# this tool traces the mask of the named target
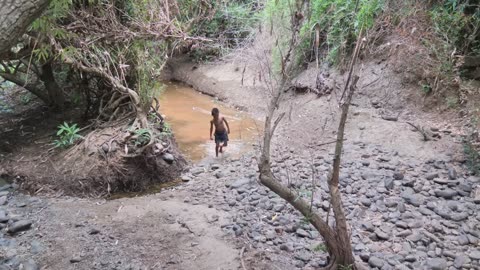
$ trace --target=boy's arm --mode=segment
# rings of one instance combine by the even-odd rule
[[[228,123],[225,117],[224,116],[223,120],[225,123],[227,127],[227,131],[229,135],[230,133],[230,128]]]
[[[212,134],[213,130],[213,123],[214,122],[210,121],[210,140],[213,140]]]

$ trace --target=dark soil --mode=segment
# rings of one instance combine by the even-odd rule
[[[120,148],[121,144],[116,143],[125,135],[130,119],[115,123],[110,126],[94,130],[87,129],[80,134],[85,138],[68,149],[56,148],[53,143],[58,125],[64,122],[71,123],[78,123],[80,128],[87,126],[88,122],[82,121],[82,109],[70,109],[61,113],[53,112],[35,100],[28,106],[24,106],[16,99],[9,99],[9,104],[14,108],[13,112],[4,113],[0,114],[0,126],[3,130],[0,134],[0,174],[4,178],[17,181],[24,190],[37,194],[42,192],[78,196],[106,196],[118,192],[145,190],[151,184],[171,181],[178,178],[186,162],[177,149],[176,141],[170,136],[164,136],[163,142],[170,153],[175,157],[175,161],[171,164],[163,160],[161,155],[149,153],[135,157],[125,158],[125,150]],[[15,89],[17,95],[24,94],[22,90]]]

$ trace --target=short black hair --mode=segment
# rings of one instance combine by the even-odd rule
[[[213,115],[218,115],[219,113],[219,109],[217,108],[213,108],[211,113],[213,117]]]

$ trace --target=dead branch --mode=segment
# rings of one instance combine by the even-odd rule
[[[431,138],[427,132],[426,133],[425,129],[412,123],[407,121],[406,123],[413,127],[416,130],[422,134],[423,138],[424,141],[428,141],[432,139]]]

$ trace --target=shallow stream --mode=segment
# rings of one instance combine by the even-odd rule
[[[174,82],[167,82],[164,89],[159,97],[160,107],[160,111],[165,117],[166,122],[170,125],[180,149],[186,157],[193,161],[199,161],[207,157],[215,157],[215,145],[213,141],[209,140],[210,122],[212,118],[211,113],[212,108],[216,107],[220,110],[220,114],[224,116],[229,124],[231,131],[228,144],[223,155],[230,157],[238,155],[252,149],[252,144],[258,140],[259,131],[262,127],[261,122],[251,118],[248,114],[232,108],[212,97],[199,93],[192,88],[183,84]]]

